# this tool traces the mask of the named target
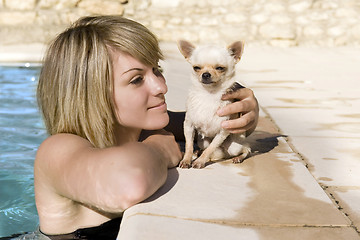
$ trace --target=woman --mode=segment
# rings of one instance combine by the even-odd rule
[[[163,58],[156,37],[147,29],[139,23],[117,16],[83,17],[61,34],[51,43],[45,56],[43,67],[40,75],[37,96],[50,137],[43,142],[39,148],[34,165],[36,202],[40,223],[40,231],[50,239],[116,239],[123,211],[129,207],[146,199],[164,184],[167,176],[167,169],[177,166],[182,156],[174,135],[180,140],[182,132],[183,113],[170,113],[170,124],[164,95],[167,91],[165,80],[158,68],[158,61]],[[258,112],[257,102],[251,90],[245,89],[223,98],[236,98],[240,100],[220,110],[219,114],[225,115],[236,112],[243,112],[243,117],[222,123],[232,132],[252,132],[257,124]],[[173,133],[161,129],[165,128]]]

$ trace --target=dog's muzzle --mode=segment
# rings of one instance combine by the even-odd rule
[[[204,84],[208,84],[212,83],[211,74],[208,72],[206,72],[201,75],[202,79],[201,82]]]

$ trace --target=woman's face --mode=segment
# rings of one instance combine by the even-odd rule
[[[116,51],[113,54],[114,96],[116,107],[116,114],[120,125],[131,128],[151,130],[160,129],[166,126],[169,121],[169,117],[167,113],[167,106],[165,100],[165,94],[167,91],[167,86],[164,78],[157,66],[149,66],[144,64],[127,53]]]

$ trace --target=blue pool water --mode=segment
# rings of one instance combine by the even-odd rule
[[[16,233],[35,230],[38,222],[34,198],[33,175],[33,163],[37,149],[40,144],[47,136],[37,106],[35,95],[38,76],[40,70],[39,66],[29,66],[25,64],[20,66],[0,66],[0,236],[7,236]]]

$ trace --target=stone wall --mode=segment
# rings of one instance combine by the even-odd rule
[[[281,46],[313,45],[328,46],[340,46],[345,45],[360,46],[360,0],[355,0],[0,0],[0,45],[24,43],[46,43],[57,33],[81,16],[95,14],[119,14],[141,22],[155,32],[162,41],[175,41],[182,37],[195,42],[224,41],[228,42],[238,39],[244,40],[249,44],[261,44]]]
[[[124,6],[127,1],[123,0],[124,1],[119,0],[115,1],[111,0],[0,0],[0,44],[37,43],[46,43],[56,35],[60,31],[67,27],[72,22],[82,16],[94,14],[118,14],[122,15],[124,12]]]

